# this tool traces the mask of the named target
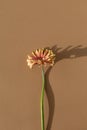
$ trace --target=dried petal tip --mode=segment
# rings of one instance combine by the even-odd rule
[[[38,64],[39,66],[42,65],[46,66],[47,64],[53,66],[54,65],[55,55],[51,49],[45,49],[41,48],[43,49],[37,49],[30,54],[32,55],[28,55],[27,62],[27,64],[30,68],[30,70],[33,66],[34,65]]]

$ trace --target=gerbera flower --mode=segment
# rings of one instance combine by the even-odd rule
[[[33,51],[31,55],[28,55],[27,62],[27,63],[30,68],[34,67],[32,66],[38,64],[40,66],[41,65],[45,65],[46,66],[48,64],[52,66],[53,66],[55,58],[55,55],[51,49],[45,49],[41,48],[43,49],[37,49],[34,51]]]
[[[53,66],[55,58],[55,55],[51,49],[47,49],[43,48],[45,49],[41,48],[43,49],[37,49],[30,54],[32,55],[28,55],[27,62],[28,66],[31,68],[34,66],[32,65],[36,65],[36,64],[40,66],[41,66],[42,70],[42,88],[40,101],[41,115],[41,130],[47,130],[45,129],[44,116],[44,97],[45,83],[45,77],[44,66],[49,65]]]

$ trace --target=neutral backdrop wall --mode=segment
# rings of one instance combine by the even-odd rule
[[[31,70],[27,67],[26,59],[28,53],[37,48],[48,47],[53,48],[56,54],[56,62],[53,68],[46,68],[46,77],[47,81],[45,99],[45,123],[47,130],[87,130],[87,1],[85,0],[0,0],[0,130],[41,130],[40,123],[40,104],[41,82],[41,68],[36,67]]]

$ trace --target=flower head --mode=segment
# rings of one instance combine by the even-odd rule
[[[31,55],[28,55],[27,62],[27,63],[30,68],[34,67],[32,66],[38,64],[40,66],[41,65],[45,65],[46,66],[48,64],[52,66],[53,66],[55,58],[55,55],[51,49],[45,49],[41,48],[43,49],[37,49],[34,51],[33,51]]]

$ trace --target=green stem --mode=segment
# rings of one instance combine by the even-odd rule
[[[42,85],[41,98],[40,103],[41,115],[41,130],[45,130],[44,119],[44,94],[45,82],[45,78],[44,69],[42,65]]]

